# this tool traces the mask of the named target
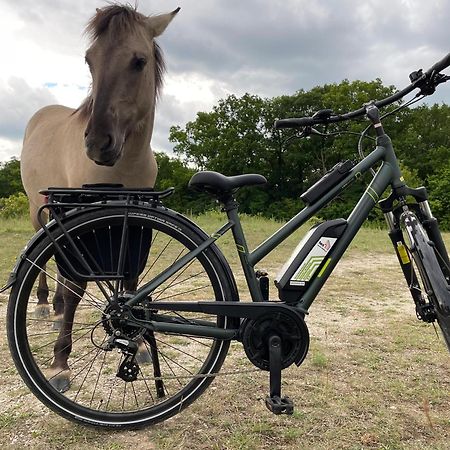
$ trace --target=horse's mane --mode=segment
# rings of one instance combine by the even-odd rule
[[[146,16],[138,12],[135,7],[129,5],[111,4],[108,6],[97,10],[97,12],[90,20],[85,28],[85,32],[93,42],[109,30],[108,36],[110,37],[129,32],[135,28],[137,24],[143,24],[146,19]],[[153,41],[155,64],[155,92],[157,99],[161,90],[163,81],[163,77],[165,70],[165,64],[162,51],[157,43]],[[92,98],[90,93],[80,106],[75,112],[88,115],[92,112]]]

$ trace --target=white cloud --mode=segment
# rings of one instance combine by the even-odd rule
[[[450,3],[443,0],[403,0],[399,2],[384,0],[321,2],[306,0],[275,0],[268,2],[257,0],[167,0],[163,3],[154,1],[141,3],[139,10],[146,13],[170,11],[181,5],[182,10],[159,40],[166,56],[168,71],[163,96],[157,111],[153,141],[158,148],[170,151],[168,132],[170,125],[183,125],[194,118],[198,110],[208,111],[220,99],[231,93],[238,95],[248,92],[264,96],[287,94],[328,82],[338,82],[344,78],[370,80],[380,76],[386,84],[395,84],[400,88],[407,84],[409,73],[421,67],[425,69],[450,51],[448,43],[448,25],[450,18]],[[0,72],[0,138],[18,140],[29,115],[42,104],[57,102],[73,107],[77,107],[86,95],[91,76],[82,60],[88,41],[82,35],[85,24],[102,3],[97,0],[59,0],[56,5],[53,0],[18,0],[14,2],[0,0],[0,37],[2,61]],[[444,86],[430,99],[437,102],[450,97],[450,90]]]

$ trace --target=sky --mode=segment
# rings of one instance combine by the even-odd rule
[[[288,0],[139,0],[138,11],[147,15],[172,11],[180,5],[181,10],[158,41],[164,52],[167,68],[162,96],[157,106],[152,149],[172,154],[172,144],[168,141],[170,125],[184,125],[195,118],[198,111],[210,111],[219,100],[231,94],[242,95],[246,92],[264,97],[292,94],[299,90],[346,79],[371,81],[377,78],[401,88],[407,85],[409,73],[420,68],[426,69],[450,51],[450,2],[445,0]],[[76,108],[87,95],[91,79],[83,56],[89,44],[82,31],[96,8],[107,5],[103,0],[0,0],[0,162],[20,155],[23,133],[29,119],[40,107],[57,103]],[[450,102],[450,84],[441,86],[431,99],[432,103]]]

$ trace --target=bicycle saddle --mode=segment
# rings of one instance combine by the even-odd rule
[[[267,183],[266,177],[258,174],[246,174],[234,176],[226,176],[220,173],[212,171],[201,171],[195,174],[194,174],[189,182],[189,187],[195,190],[217,195],[231,192],[239,188],[244,186],[259,185]]]

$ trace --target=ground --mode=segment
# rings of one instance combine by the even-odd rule
[[[450,438],[450,358],[444,344],[432,326],[421,323],[415,317],[414,308],[385,231],[369,229],[363,229],[311,308],[307,321],[311,337],[310,351],[302,367],[293,366],[283,372],[283,392],[295,400],[295,413],[291,416],[274,416],[264,407],[264,399],[268,392],[268,373],[254,370],[247,360],[240,344],[233,343],[222,371],[225,375],[217,377],[205,394],[186,410],[163,423],[137,431],[115,432],[83,427],[69,422],[51,412],[32,395],[18,376],[9,354],[5,329],[6,293],[0,296],[0,346],[4,362],[0,369],[0,438],[3,448],[64,449],[121,449],[136,447],[144,449],[383,449],[447,449]],[[3,282],[13,264],[14,258],[30,234],[28,225],[7,222],[0,227],[0,237],[4,251],[1,272]],[[247,218],[243,225],[249,234],[250,248],[277,227],[275,222]],[[293,247],[295,237],[262,263],[273,279]],[[214,216],[199,219],[206,228],[214,228],[218,219]],[[234,254],[228,242],[226,237],[222,245],[227,256]],[[242,289],[242,274],[237,270],[237,278],[244,300],[249,298]],[[271,296],[276,298],[276,289],[272,286]]]

